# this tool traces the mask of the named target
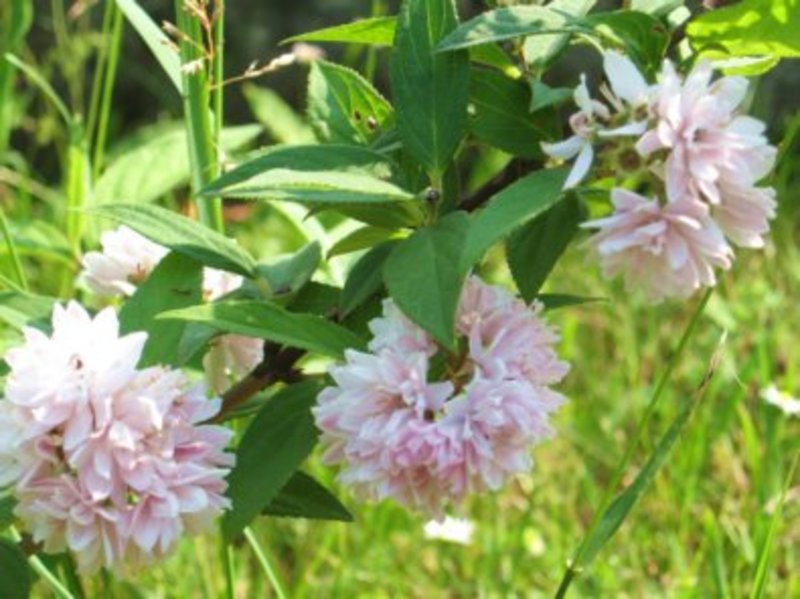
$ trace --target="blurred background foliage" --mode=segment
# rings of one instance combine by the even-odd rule
[[[783,144],[773,183],[779,190],[780,214],[765,252],[743,252],[711,301],[698,336],[652,425],[650,448],[701,379],[722,330],[730,331],[723,366],[693,424],[636,512],[588,575],[579,581],[575,597],[741,597],[750,594],[759,555],[790,459],[800,448],[800,420],[789,418],[760,399],[760,390],[773,383],[796,395],[800,394],[800,332],[799,170],[800,72],[796,62],[786,61],[754,82],[751,113],[768,122],[771,141]],[[476,525],[475,537],[468,547],[424,539],[421,519],[390,504],[362,507],[343,494],[358,518],[353,525],[268,520],[257,528],[285,587],[297,597],[466,597],[545,596],[555,587],[651,392],[651,388],[692,309],[678,302],[654,308],[603,281],[577,245],[562,259],[547,285],[558,292],[609,297],[611,301],[553,313],[552,320],[562,329],[564,354],[575,366],[564,391],[573,401],[557,416],[558,437],[536,450],[537,468],[499,495],[475,500],[466,512]],[[8,92],[0,109],[0,130],[12,130],[7,150],[0,136],[0,198],[38,291],[58,295],[60,271],[75,272],[76,261],[54,216],[63,212],[63,181],[70,132],[50,101],[22,78],[0,72],[0,94],[5,76]],[[97,55],[108,41],[100,34],[103,1],[34,0],[28,37],[14,40],[5,34],[3,51],[12,51],[37,68],[76,115],[87,115]],[[288,49],[277,44],[292,35],[370,15],[394,14],[398,3],[382,0],[228,1],[226,72],[230,77],[243,72],[253,60],[268,61]],[[180,119],[180,100],[134,31],[125,25],[120,69],[109,119],[109,158],[130,145],[145,127]],[[294,141],[309,137],[303,114],[308,67],[296,65],[227,91],[225,117],[228,124],[262,123],[261,144]],[[176,559],[144,572],[135,584],[119,583],[112,592],[119,597],[216,597],[221,593],[223,576],[212,538],[186,543]],[[229,205],[227,212],[240,240],[263,256],[300,247],[305,237],[269,208]],[[770,597],[800,597],[800,488],[791,487],[772,562]],[[376,87],[387,93],[386,50],[373,54],[364,47],[325,46],[329,56],[361,71],[374,71]],[[558,61],[545,80],[572,87],[587,68],[598,78],[599,58],[577,46]],[[238,580],[241,597],[262,597],[271,592],[254,558],[243,548]],[[156,21],[174,19],[171,1],[141,0]],[[462,19],[485,8],[484,1],[460,1]],[[1,0],[0,31],[9,27],[12,2]],[[490,259],[486,275],[507,283],[508,275]],[[313,472],[333,487],[335,473],[313,464]],[[181,195],[166,196],[165,203],[182,206]],[[619,7],[619,2],[603,2],[605,8]]]

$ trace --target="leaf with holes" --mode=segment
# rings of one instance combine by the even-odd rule
[[[308,115],[316,133],[322,141],[369,145],[381,136],[385,131],[393,126],[394,112],[391,106],[368,81],[352,69],[324,61],[315,61],[311,67],[308,88]]]

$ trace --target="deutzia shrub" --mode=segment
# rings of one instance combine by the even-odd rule
[[[628,289],[660,302],[710,288],[734,265],[734,248],[764,248],[778,200],[766,180],[777,159],[763,123],[747,114],[749,82],[714,62],[718,21],[740,23],[738,7],[695,18],[678,2],[630,2],[640,10],[593,11],[595,2],[495,3],[462,23],[453,0],[402,0],[398,14],[296,35],[294,50],[236,73],[224,72],[222,15],[235,3],[177,0],[173,22],[158,27],[136,1],[75,4],[75,23],[90,24],[77,13],[106,6],[104,41],[85,45],[96,66],[90,107],[69,104],[22,58],[26,16],[7,21],[22,29],[0,43],[13,85],[0,85],[0,117],[0,161],[17,165],[25,152],[6,153],[8,134],[37,94],[52,104],[47,127],[64,128],[58,153],[63,190],[24,183],[46,200],[34,210],[13,211],[19,228],[0,220],[5,245],[0,306],[7,373],[0,409],[0,502],[12,514],[0,553],[0,572],[32,566],[58,596],[84,594],[71,567],[88,576],[105,569],[103,594],[113,593],[112,573],[135,581],[137,571],[172,555],[186,536],[216,531],[229,567],[233,550],[246,541],[264,558],[250,527],[257,518],[286,517],[347,521],[354,518],[336,494],[372,502],[388,500],[440,522],[469,509],[474,496],[503,490],[520,472],[535,477],[534,448],[559,432],[555,414],[566,401],[558,386],[567,378],[603,376],[560,358],[557,309],[593,302],[551,273],[574,240],[582,240],[607,277],[623,277]],[[112,95],[123,16],[144,39],[183,119],[173,126],[147,128],[105,153]],[[279,110],[258,110],[278,143],[258,148],[262,125],[226,126],[225,100],[238,84],[284,69],[308,75],[305,119],[265,94]],[[558,597],[621,525],[687,420],[690,411],[639,475],[628,472],[630,453],[568,571]],[[570,89],[555,86],[560,59],[578,44],[594,53],[595,73],[568,73]],[[40,249],[34,236],[19,237],[34,213],[54,222],[59,241]],[[308,44],[372,45],[364,70],[355,50],[346,53],[348,66],[326,61],[323,49]],[[337,494],[304,471],[318,441],[321,461],[338,473]],[[40,554],[66,553],[63,585]],[[618,504],[609,500],[628,474],[634,481]],[[378,53],[388,54],[388,77],[375,77]],[[778,59],[749,53],[745,57],[766,69]],[[688,340],[709,295],[704,295],[683,339]],[[798,32],[776,25],[774,36],[795,39]],[[227,597],[239,591],[229,568]],[[665,386],[659,384],[640,431]],[[14,85],[29,88],[18,106]],[[737,59],[736,43],[720,44]]]

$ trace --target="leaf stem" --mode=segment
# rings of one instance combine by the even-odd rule
[[[286,594],[280,581],[270,562],[251,529],[248,527],[244,529],[244,536],[250,545],[272,586],[278,598],[279,599],[286,599]]]
[[[640,444],[650,419],[667,385],[699,322],[705,308],[713,292],[713,288],[709,288],[705,292],[697,306],[683,334],[675,351],[669,360],[666,368],[659,379],[655,389],[635,431],[633,440],[629,443],[626,451],[617,466],[610,483],[606,489],[598,509],[596,510],[590,525],[573,557],[569,562],[555,596],[558,599],[564,598],[573,580],[582,573],[584,566],[582,562],[588,545],[601,521],[603,515],[611,504],[616,493],[617,489],[629,467],[633,457]]]
[[[295,348],[287,348],[283,349],[278,345],[267,342],[264,349],[264,357],[261,363],[254,368],[252,372],[222,395],[222,408],[213,421],[218,422],[222,420],[233,410],[261,391],[278,382],[296,382],[298,374],[294,367],[304,352]]]
[[[28,560],[32,569],[37,573],[59,599],[74,599],[74,597],[64,585],[58,579],[44,564],[36,555],[29,555]],[[10,527],[10,534],[13,541],[18,543],[23,539],[15,527]]]

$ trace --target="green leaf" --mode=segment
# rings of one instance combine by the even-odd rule
[[[427,207],[419,201],[403,201],[378,206],[374,204],[361,203],[323,204],[311,207],[314,212],[321,212],[325,210],[334,210],[340,214],[361,222],[378,227],[389,229],[412,228],[419,226],[426,221]]]
[[[291,171],[311,172],[334,171],[356,174],[370,175],[383,179],[391,178],[392,166],[385,156],[369,149],[358,146],[339,144],[303,145],[273,147],[253,155],[246,161],[209,184],[199,195],[209,197],[215,197],[221,194],[235,195],[240,188],[244,189],[259,188],[259,175],[267,176],[265,185],[269,183],[268,172],[277,169],[287,169]]]
[[[632,10],[646,13],[656,17],[662,17],[666,16],[674,10],[684,6],[686,0],[631,0],[630,7]]]
[[[578,296],[567,294],[560,294],[548,293],[546,294],[539,294],[534,298],[543,303],[545,310],[553,310],[565,307],[580,305],[588,303],[603,302],[608,301],[607,298],[599,297],[592,297]]]
[[[232,499],[233,508],[223,516],[223,533],[229,540],[239,535],[260,512],[272,502],[316,444],[317,434],[311,410],[321,386],[315,382],[308,381],[285,388],[270,400],[258,414],[247,429],[236,452],[236,464],[228,479],[229,486],[227,495]]]
[[[322,29],[294,36],[282,42],[337,42],[341,43],[379,45],[388,46],[392,44],[395,36],[396,17],[378,17],[363,19],[354,22]]]
[[[55,304],[57,300],[53,298],[15,291],[0,292],[0,320],[12,327],[19,330],[26,326],[49,321]]]
[[[406,201],[414,199],[414,195],[390,183],[368,175],[354,173],[327,171],[315,172],[275,168],[235,186],[222,189],[219,193],[224,197],[256,197],[265,199],[288,200],[303,203],[317,204],[330,203],[362,203],[381,204]]]
[[[486,12],[462,25],[443,40],[438,47],[439,51],[452,51],[488,43],[527,36],[546,36],[543,41],[527,41],[531,60],[547,60],[552,57],[551,52],[557,52],[567,39],[564,35],[574,33],[588,34],[616,45],[623,46],[636,62],[651,71],[657,68],[664,55],[669,38],[668,32],[662,23],[648,14],[628,10],[593,14],[583,17],[575,16],[545,7],[529,6],[513,6]],[[579,5],[575,3],[574,11],[580,14]]]
[[[342,290],[339,307],[343,317],[348,315],[381,289],[383,282],[382,270],[384,264],[393,250],[397,245],[398,241],[389,241],[376,246],[362,256],[353,267]]]
[[[488,43],[501,41],[534,34],[568,32],[566,25],[570,19],[569,16],[539,6],[513,6],[485,12],[463,24],[448,35],[439,43],[438,50],[448,52]]]
[[[287,295],[297,293],[304,285],[308,283],[321,262],[321,250],[318,242],[313,242],[308,244],[295,253],[271,264],[260,264],[257,268],[259,274],[266,282],[271,292],[275,295]]]
[[[310,127],[301,116],[297,114],[292,106],[288,103],[274,90],[249,83],[242,86],[242,91],[255,117],[264,127],[272,139],[279,143],[296,144],[304,144],[313,142],[315,137]]]
[[[16,544],[8,539],[0,538],[0,596],[4,599],[26,599],[30,596],[33,576],[25,556]]]
[[[339,303],[340,289],[330,285],[318,283],[312,281],[303,287],[293,298],[289,306],[293,312],[310,313],[325,316],[336,310]]]
[[[146,332],[148,336],[139,364],[142,367],[160,364],[178,365],[177,359],[179,346],[187,324],[179,321],[162,322],[154,319],[161,313],[198,304],[202,299],[202,291],[203,267],[199,262],[176,252],[172,252],[159,263],[144,283],[139,286],[134,294],[124,305],[119,315],[121,333],[130,333],[138,331]]]
[[[154,136],[145,135],[143,141],[115,159],[102,174],[95,187],[93,197],[93,204],[106,204],[122,202],[141,203],[150,203],[172,190],[189,182],[190,176],[190,165],[187,147],[186,134],[184,128],[170,128],[165,131],[160,131]],[[254,140],[261,133],[261,127],[255,124],[224,129],[221,139],[222,150],[229,152],[242,148]]]
[[[180,93],[182,88],[181,79],[181,66],[179,57],[172,49],[172,44],[165,34],[161,29],[139,5],[135,0],[115,0],[117,5],[126,18],[140,36],[171,81],[176,89]]]
[[[551,271],[578,230],[578,225],[585,217],[583,208],[576,194],[568,194],[564,200],[559,202],[512,234],[506,245],[508,262],[512,275],[523,298],[529,301],[535,297]]]
[[[335,243],[328,252],[328,259],[333,257],[371,248],[386,241],[406,237],[405,233],[386,228],[370,226],[366,226],[355,230]]]
[[[544,112],[536,116],[532,115],[529,108],[532,102],[530,87],[524,81],[509,78],[499,72],[473,69],[470,85],[470,101],[473,108],[470,115],[469,124],[470,129],[477,138],[501,150],[514,155],[527,158],[542,158],[540,143],[543,139],[555,137],[558,133],[554,128],[555,120],[554,115]]]
[[[6,52],[19,52],[26,36],[33,22],[33,4],[28,0],[12,0],[3,4],[0,10],[0,56]],[[6,61],[0,59],[0,153],[5,153],[8,146],[8,138],[12,129],[18,125],[23,115],[23,104],[14,87],[15,70],[13,66]]]
[[[233,240],[204,226],[197,222],[166,209],[153,205],[115,204],[93,208],[90,213],[126,225],[155,242],[196,260],[208,266],[237,273],[252,278],[255,273],[255,263],[252,257]]]
[[[558,105],[572,99],[574,92],[571,88],[552,88],[541,82],[535,79],[531,81],[531,100],[530,111],[535,112],[545,108]]]
[[[557,34],[537,35],[531,36],[526,39],[523,46],[523,55],[526,63],[533,68],[536,72],[540,72],[544,67],[558,56],[568,43],[570,38],[570,33],[555,33]],[[561,12],[574,17],[584,17],[596,3],[596,0],[554,0],[546,5],[548,9]]]
[[[23,61],[15,55],[7,52],[2,56],[5,61],[21,71],[33,85],[35,85],[55,108],[64,121],[68,128],[76,132],[78,125],[74,117],[70,112],[63,101],[49,82],[35,67]],[[71,138],[69,147],[72,148],[75,144],[75,140]]]
[[[704,13],[690,22],[687,28],[687,33],[692,44],[697,50],[716,49],[722,50],[732,56],[766,56],[786,58],[800,56],[800,6],[796,0],[747,0],[733,5]]]
[[[447,348],[455,349],[455,312],[467,270],[463,255],[470,224],[469,216],[462,212],[453,212],[429,227],[420,229],[396,246],[386,261],[383,270],[384,280],[391,296],[400,308],[409,318],[427,331]]]
[[[478,262],[489,248],[529,220],[544,212],[562,196],[562,189],[568,173],[565,169],[538,170],[505,188],[490,199],[487,205],[476,217],[470,229],[463,258],[466,270]]]
[[[290,312],[274,304],[264,301],[222,301],[214,303],[199,305],[162,314],[159,318],[183,320],[205,324],[219,331],[265,339],[284,345],[335,358],[341,358],[347,348],[362,348],[365,344],[362,339],[343,327],[315,315]]]
[[[664,24],[652,16],[644,13],[627,10],[598,13],[587,16],[578,22],[602,40],[623,47],[629,56],[642,68],[648,72],[653,73],[660,69],[669,41],[669,34]]]
[[[71,248],[62,228],[56,226],[42,219],[38,219],[27,222],[19,223],[9,223],[15,247],[20,256],[31,256],[42,259],[55,260],[72,266],[74,260]],[[4,254],[8,252],[8,248],[4,247],[0,250]]]
[[[370,83],[354,70],[325,61],[314,61],[311,66],[308,88],[308,114],[312,125],[319,138],[324,141],[370,145],[388,129],[393,126],[394,112],[390,104]]]
[[[412,194],[396,185],[373,176],[356,172],[306,171],[281,168],[274,168],[229,186],[221,177],[213,186],[222,188],[214,192],[221,197],[295,202],[306,206],[315,212],[332,209],[351,217],[377,226],[392,227],[417,226],[425,216],[425,206]],[[207,188],[203,194],[211,194],[213,188]],[[244,173],[236,173],[237,178]]]
[[[453,0],[405,0],[400,11],[390,72],[397,116],[398,130],[406,151],[436,176],[442,176],[466,131],[469,88],[469,61],[467,53],[436,54],[435,50],[440,41],[459,25]]]
[[[263,510],[261,514],[271,516],[351,522],[353,517],[337,498],[327,489],[312,477],[300,471],[296,471],[286,484]]]
[[[9,527],[15,522],[14,510],[17,503],[14,497],[10,495],[0,497],[0,533],[4,532]]]

